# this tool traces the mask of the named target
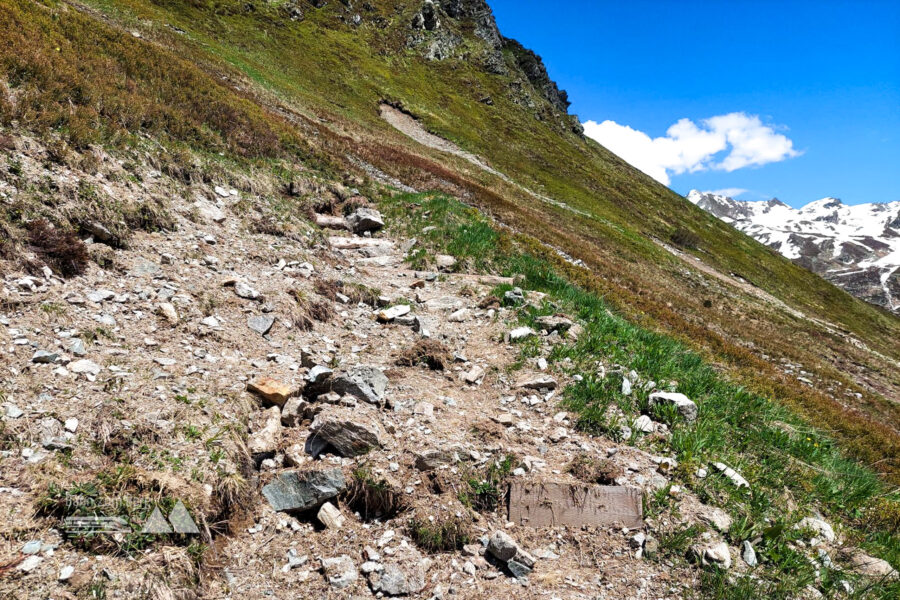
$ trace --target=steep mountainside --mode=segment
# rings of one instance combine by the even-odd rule
[[[900,594],[900,318],[850,295],[670,191],[585,137],[538,55],[502,35],[485,0],[0,0],[0,597],[152,600],[409,597],[426,599],[769,598],[897,598]]]
[[[844,205],[839,199],[827,198],[812,202],[799,209],[794,209],[775,199],[763,202],[746,202],[719,195],[692,190],[687,199],[749,235],[863,300],[896,311],[900,310],[900,202],[852,205]]]

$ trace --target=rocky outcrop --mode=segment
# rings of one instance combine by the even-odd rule
[[[479,54],[466,56],[466,60],[477,61],[483,69],[492,74],[513,76],[509,94],[516,103],[533,109],[540,119],[548,109],[541,110],[538,97],[549,102],[551,110],[567,115],[570,104],[567,93],[551,79],[541,57],[514,39],[505,38],[500,32],[490,7],[485,0],[425,0],[420,10],[413,16],[406,46],[420,49],[428,60],[442,60],[453,57],[463,42],[467,29],[484,44],[484,50]],[[579,134],[583,131],[577,118],[569,115],[568,126]],[[506,53],[512,57],[512,62],[507,58]]]
[[[504,47],[512,52],[517,65],[537,92],[562,113],[567,113],[571,103],[568,99],[568,95],[564,90],[560,90],[557,84],[551,80],[541,57],[531,50],[526,48],[516,40],[510,39],[504,39]]]

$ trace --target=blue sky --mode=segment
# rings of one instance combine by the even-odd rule
[[[553,79],[569,92],[572,109],[583,122],[593,121],[588,130],[644,169],[683,195],[693,188],[704,190],[745,190],[741,199],[765,199],[776,196],[794,207],[830,195],[851,203],[900,201],[900,0],[814,1],[784,0],[653,0],[604,1],[489,0],[504,36],[515,38],[542,56]]]

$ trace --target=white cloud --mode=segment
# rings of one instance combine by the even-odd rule
[[[704,192],[707,193],[735,198],[745,193],[750,190],[739,188],[725,188],[723,189],[715,190]]]
[[[671,175],[710,170],[723,170],[729,172],[746,167],[778,162],[799,155],[790,139],[764,124],[758,116],[735,112],[699,121],[699,125],[686,117],[669,127],[664,137],[652,138],[645,133],[609,120],[599,123],[590,120],[584,123],[585,133],[637,168],[664,184],[669,185]]]

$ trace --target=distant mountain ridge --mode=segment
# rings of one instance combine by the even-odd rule
[[[767,201],[740,201],[727,196],[693,190],[687,196],[688,200],[801,265],[860,298],[893,311],[900,312],[900,202],[847,205],[837,198],[823,198],[796,209],[774,198]]]

